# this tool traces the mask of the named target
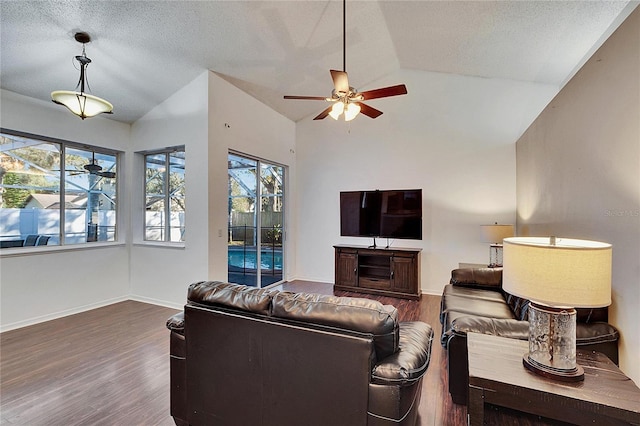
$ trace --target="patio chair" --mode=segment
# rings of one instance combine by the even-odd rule
[[[50,236],[40,236],[37,241],[36,245],[39,246],[47,245],[48,241],[50,238]]]
[[[38,239],[39,235],[28,235],[24,242],[24,246],[35,246]]]

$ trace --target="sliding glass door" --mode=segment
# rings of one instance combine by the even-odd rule
[[[284,181],[285,167],[234,153],[230,153],[228,157],[229,194],[228,201],[229,221],[228,230],[228,282],[261,287],[283,280],[283,241],[284,219]]]

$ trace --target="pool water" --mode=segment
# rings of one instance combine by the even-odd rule
[[[243,269],[256,269],[256,250],[228,250],[228,266]],[[261,252],[261,270],[282,270],[282,251],[271,251],[267,250]]]

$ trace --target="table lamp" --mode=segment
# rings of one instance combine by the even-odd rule
[[[496,223],[492,225],[481,225],[482,241],[490,243],[490,262],[488,266],[491,268],[503,266],[503,239],[505,238],[514,236],[514,229],[513,225],[500,225]]]
[[[504,239],[503,290],[511,294],[529,300],[529,352],[522,357],[524,366],[535,373],[549,378],[566,381],[579,381],[584,379],[584,371],[576,362],[576,308],[593,308],[611,305],[611,277],[612,245],[593,241],[547,237],[514,237]]]

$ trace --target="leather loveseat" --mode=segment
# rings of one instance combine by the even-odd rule
[[[399,322],[397,310],[392,306],[368,299],[258,289],[221,282],[201,282],[190,285],[185,310],[168,319],[167,326],[170,330],[171,394],[171,413],[177,425],[249,425],[253,426],[342,425],[416,425],[422,378],[429,366],[433,333],[430,326],[422,322]]]
[[[502,290],[502,268],[479,268],[477,269],[457,269],[452,271],[450,283],[444,287],[441,303],[440,320],[442,327],[441,343],[447,351],[447,364],[449,389],[453,402],[459,404],[466,404],[468,389],[468,356],[466,335],[470,332],[488,334],[528,341],[529,325],[527,320],[529,301],[512,295]],[[608,317],[608,308],[577,309],[576,345],[578,349],[594,350],[603,353],[617,364],[618,360],[618,344],[619,334],[615,327],[607,323]]]

